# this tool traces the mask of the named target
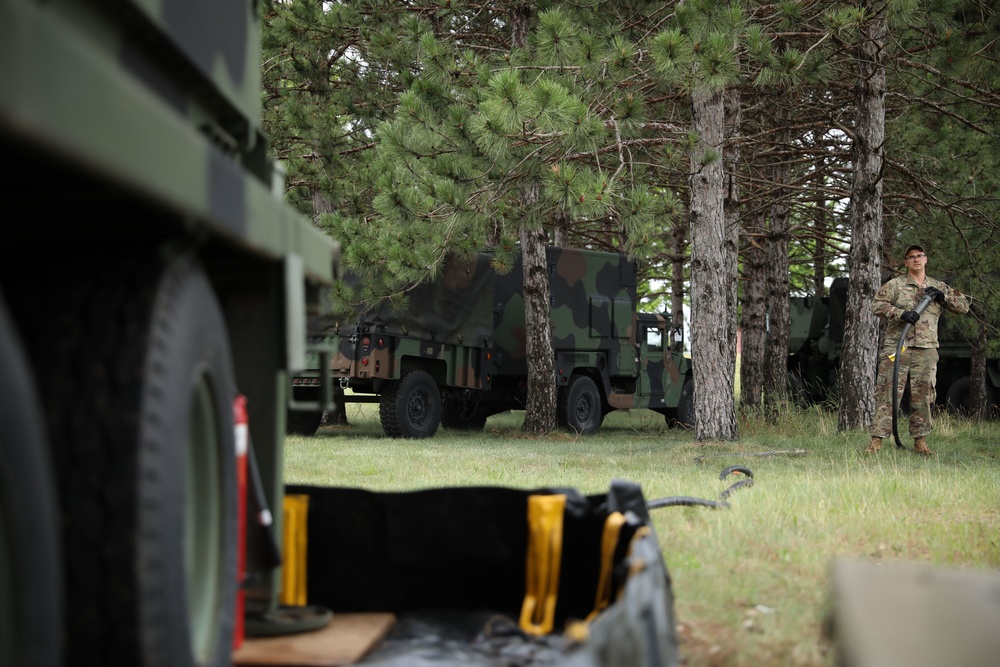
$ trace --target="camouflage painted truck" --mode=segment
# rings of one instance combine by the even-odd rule
[[[439,427],[482,430],[489,415],[525,408],[527,377],[522,265],[519,256],[511,270],[503,275],[494,270],[489,253],[467,263],[451,257],[439,278],[410,290],[405,308],[395,309],[386,302],[371,310],[340,319],[319,320],[310,340],[314,345],[329,348],[328,363],[312,356],[311,371],[293,377],[295,395],[310,400],[316,397],[323,367],[328,367],[334,382],[351,391],[344,400],[377,401],[383,429],[389,437],[432,437]],[[637,313],[636,265],[620,254],[574,249],[547,248],[547,260],[551,295],[552,339],[558,393],[557,414],[561,426],[578,433],[594,433],[610,410],[647,408],[663,414],[668,422],[693,425],[692,381],[689,360],[682,354],[682,342],[674,337],[669,316]],[[310,434],[320,425],[321,411],[295,408],[288,416],[292,432]]]
[[[827,297],[792,297],[790,308],[791,320],[789,366],[790,381],[802,402],[823,402],[836,396],[841,350],[843,341],[848,285],[848,278],[837,278],[832,283]],[[946,312],[939,326],[939,359],[937,371],[937,404],[953,412],[967,411],[971,379],[971,346],[963,336],[949,329]],[[990,358],[987,362],[987,388],[993,410],[997,412],[997,399],[1000,395],[1000,361]],[[904,387],[900,403],[907,406],[908,396]]]
[[[2,667],[122,666],[181,667],[262,663],[245,655],[266,639],[242,636],[296,629],[375,611],[400,619],[413,607],[455,609],[464,620],[488,607],[516,615],[526,604],[528,629],[562,629],[571,619],[597,615],[550,665],[676,665],[677,643],[669,578],[639,490],[619,483],[605,496],[586,496],[566,490],[446,489],[399,495],[330,488],[294,488],[294,497],[312,500],[304,520],[312,537],[307,554],[268,540],[266,509],[274,509],[273,535],[279,534],[289,494],[281,473],[290,372],[303,367],[306,316],[334,279],[338,247],[282,203],[280,182],[259,129],[260,6],[257,1],[195,2],[188,0],[81,1],[0,0],[0,151],[7,166],[0,182],[0,650]],[[529,511],[538,505],[544,520],[563,518],[565,565],[530,537]],[[287,574],[309,570],[308,603],[287,599]],[[360,622],[330,646],[328,664],[359,644]],[[525,587],[537,564],[548,583],[561,574],[564,589]],[[295,659],[287,651],[264,659],[275,666]],[[435,520],[445,506],[449,521]]]

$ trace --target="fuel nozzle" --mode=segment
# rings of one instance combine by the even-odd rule
[[[918,314],[921,314],[929,305],[933,300],[931,296],[925,295],[913,310]]]

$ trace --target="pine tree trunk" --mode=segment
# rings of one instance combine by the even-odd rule
[[[826,294],[826,266],[827,252],[826,239],[828,228],[828,214],[823,186],[825,176],[819,171],[816,177],[816,185],[817,199],[815,203],[814,227],[815,249],[813,259],[813,293],[816,298],[823,298]]]
[[[740,406],[747,409],[757,409],[763,406],[764,371],[767,317],[766,298],[767,268],[765,251],[758,239],[764,240],[763,228],[767,221],[762,211],[753,215],[752,225],[747,234],[748,240],[743,262],[744,272],[743,280],[744,290],[742,313],[742,345],[740,375],[741,381]]]
[[[329,199],[322,191],[317,188],[311,188],[312,210],[312,218],[314,222],[318,221],[321,215],[332,212],[333,208],[332,204]]]
[[[988,334],[986,325],[981,324],[978,329],[976,338],[971,347],[970,372],[970,391],[969,396],[970,414],[979,419],[989,419],[992,407],[990,403],[986,385],[987,369],[987,356]],[[979,311],[974,307],[972,311],[979,321],[984,322]]]
[[[523,265],[527,364],[528,368],[527,393],[523,431],[541,435],[556,429],[556,386],[553,349],[551,342],[550,299],[546,254],[547,235],[543,227],[522,226],[519,231]],[[510,14],[512,47],[523,48],[527,46],[531,18],[536,10],[534,3],[523,3],[513,7]],[[526,210],[531,210],[538,202],[540,184],[536,181],[525,186],[523,205]]]
[[[730,289],[735,280],[736,258],[731,251],[727,233],[724,206],[726,191],[722,156],[724,123],[724,100],[722,91],[712,93],[697,88],[692,94],[693,129],[699,138],[692,155],[691,198],[691,243],[692,327],[692,363],[695,388],[696,436],[698,440],[732,440],[738,437],[735,416],[733,350],[736,341],[729,336],[729,327],[719,325],[730,321]]]
[[[774,186],[773,202],[770,208],[769,227],[766,246],[767,284],[767,317],[768,325],[766,351],[764,399],[769,409],[787,404],[789,339],[790,325],[790,306],[788,209],[785,184],[788,180],[788,163],[778,155],[772,170]],[[779,147],[784,145],[786,137],[781,128],[785,126],[785,120],[779,112],[774,121],[778,129],[775,142]]]
[[[858,75],[856,86],[857,101],[855,134],[853,146],[854,177],[851,194],[851,226],[852,240],[849,260],[850,276],[840,377],[840,406],[838,431],[867,429],[874,416],[875,406],[874,388],[877,364],[879,325],[870,305],[881,281],[881,259],[879,251],[883,228],[881,172],[884,152],[886,77],[883,55],[887,40],[887,27],[884,17],[878,16],[862,25],[857,53]]]
[[[684,279],[686,260],[687,236],[687,225],[677,221],[674,225],[671,233],[672,239],[671,276],[671,299],[670,303],[671,323],[674,341],[683,340],[685,335],[684,310]]]
[[[725,220],[725,232],[724,241],[726,258],[724,266],[728,271],[726,321],[725,332],[730,343],[727,347],[730,356],[728,362],[733,388],[734,412],[735,410],[735,384],[737,340],[738,334],[739,276],[740,200],[739,181],[737,172],[740,159],[741,96],[738,86],[726,90],[723,96],[724,118],[723,164],[724,192],[723,208]]]
[[[524,274],[524,290],[527,364],[528,368],[527,395],[523,428],[526,432],[542,435],[556,428],[556,390],[553,351],[551,343],[550,310],[550,291],[545,250],[547,239],[544,229],[540,228],[533,230],[522,228],[520,236]]]
[[[560,208],[555,211],[553,217],[553,246],[561,248],[566,248],[571,247],[569,243],[569,217],[565,210]]]

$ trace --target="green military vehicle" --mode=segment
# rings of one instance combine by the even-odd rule
[[[259,129],[260,2],[0,0],[0,144],[7,168],[0,182],[0,417],[0,666],[9,667],[80,665],[178,667],[262,664],[243,652],[260,645],[260,634],[288,632],[377,609],[402,618],[412,607],[516,613],[522,597],[547,613],[528,615],[529,628],[548,620],[557,634],[570,619],[593,616],[580,636],[543,664],[676,666],[677,648],[670,581],[639,489],[618,485],[600,498],[566,490],[430,490],[413,496],[301,487],[294,494],[311,498],[308,604],[279,602],[290,567],[288,544],[277,544],[289,495],[282,472],[290,375],[305,366],[307,312],[318,311],[336,273],[337,245],[281,202],[282,183]],[[561,502],[567,509],[554,539],[565,537],[565,567],[534,539],[528,508],[551,509]],[[359,644],[350,624],[340,643],[328,644],[327,665]],[[550,585],[562,575],[563,588],[521,589],[540,565]],[[267,656],[267,665],[300,664],[301,651]]]
[[[280,501],[288,374],[304,364],[306,308],[317,306],[334,279],[339,247],[283,203],[280,173],[269,158],[260,126],[260,16],[257,2],[101,1],[0,0],[0,149],[7,167],[0,183],[0,394],[0,664],[7,666],[59,664],[104,665],[218,665],[230,662],[237,591],[237,478],[234,403],[238,391],[246,400],[262,485],[271,503]],[[271,571],[250,553],[249,570]]]
[[[832,283],[827,297],[817,298],[812,296],[791,298],[791,317],[789,370],[792,386],[801,400],[808,402],[823,402],[835,397],[844,329],[848,284],[848,278],[837,278]],[[949,316],[946,312],[941,319],[939,329],[939,359],[937,373],[937,405],[956,413],[966,411],[970,387],[971,347],[965,338],[949,329],[947,322]],[[1000,361],[990,358],[987,365],[987,388],[991,393],[990,402],[996,412],[996,400],[1000,395]],[[907,405],[908,396],[905,389],[900,404]]]
[[[311,434],[319,427],[322,412],[304,402],[317,400],[323,367],[341,387],[352,390],[345,400],[378,401],[383,430],[391,437],[432,437],[438,428],[482,429],[489,415],[525,408],[528,371],[524,335],[523,269],[519,256],[509,273],[495,271],[489,253],[482,253],[472,262],[450,257],[439,278],[410,290],[406,307],[397,311],[387,302],[347,318],[320,320],[310,340],[329,349],[328,357],[312,357],[311,371],[294,376],[294,392],[304,403],[289,413],[291,432]],[[552,339],[558,391],[557,417],[562,426],[576,433],[593,434],[610,410],[647,408],[663,414],[667,421],[693,426],[693,401],[690,362],[682,353],[682,342],[674,336],[669,316],[637,313],[636,266],[621,254],[575,249],[547,248],[547,260],[551,295]]]

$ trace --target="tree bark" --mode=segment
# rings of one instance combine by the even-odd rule
[[[519,230],[523,266],[527,365],[528,369],[527,392],[523,430],[538,436],[556,429],[556,385],[553,350],[551,340],[550,295],[546,255],[547,234],[543,226],[524,223]],[[531,20],[535,11],[535,4],[523,3],[513,7],[511,11],[511,41],[513,48],[527,47]],[[540,183],[533,181],[524,186],[523,205],[524,211],[530,211],[538,204]]]
[[[570,221],[568,215],[564,209],[559,208],[555,210],[553,217],[553,246],[561,248],[566,248],[570,247],[569,238],[569,225]]]
[[[523,227],[520,233],[524,278],[524,290],[527,364],[528,368],[527,397],[523,430],[530,433],[542,435],[556,428],[556,386],[550,322],[550,290],[545,249],[547,240],[546,232],[540,227],[533,230]]]
[[[990,419],[992,407],[986,381],[987,377],[987,356],[988,334],[987,327],[978,308],[973,305],[972,313],[980,323],[975,340],[971,341],[970,376],[970,390],[969,397],[970,413],[978,419]]]
[[[854,177],[851,192],[851,248],[849,258],[850,279],[843,346],[841,354],[839,431],[867,429],[874,416],[875,406],[874,388],[877,364],[879,325],[870,305],[881,281],[880,245],[883,229],[881,172],[884,152],[886,77],[884,58],[888,30],[884,16],[874,15],[872,19],[862,24],[857,54],[858,75],[856,85],[856,121],[853,149]]]
[[[677,221],[673,227],[671,234],[672,238],[671,275],[671,307],[670,305],[672,335],[674,341],[683,341],[686,334],[684,319],[684,271],[686,263],[687,233],[687,225]]]
[[[727,232],[724,205],[726,190],[722,157],[724,124],[724,91],[710,92],[698,87],[692,94],[693,127],[698,139],[692,154],[691,203],[692,364],[695,389],[696,435],[697,440],[732,440],[738,438],[734,399],[734,354],[735,338],[729,335],[730,309],[730,289],[736,278],[736,261]]]
[[[321,215],[332,212],[333,208],[331,201],[322,191],[317,188],[311,188],[312,208],[312,218],[314,222],[318,221]]]
[[[753,215],[751,226],[748,231],[743,263],[744,272],[742,281],[743,287],[741,368],[740,373],[741,382],[740,403],[741,409],[760,409],[763,405],[764,369],[766,349],[766,293],[767,267],[765,251],[762,245],[766,216],[762,211]]]
[[[818,192],[815,204],[814,225],[815,250],[813,257],[813,295],[818,299],[826,296],[826,274],[827,252],[826,239],[828,228],[828,221],[829,213],[827,209],[827,201],[823,191],[823,183],[825,176],[820,169],[816,177],[817,184],[816,191]]]
[[[776,159],[771,171],[774,185],[773,198],[770,208],[767,242],[765,248],[767,272],[767,333],[764,398],[766,407],[775,408],[787,404],[789,340],[790,325],[789,236],[788,222],[789,208],[787,202],[785,185],[788,181],[788,163],[781,157],[786,133],[781,129],[787,125],[780,111],[775,118],[776,132]]]
[[[733,390],[734,412],[735,419],[735,382],[738,327],[739,271],[740,210],[741,206],[738,173],[741,145],[739,135],[741,124],[741,97],[739,88],[735,86],[726,90],[723,96],[724,120],[723,164],[724,192],[723,208],[725,221],[724,247],[727,258],[724,265],[728,272],[726,320],[726,335],[731,344],[726,347],[730,357],[727,363],[731,370]]]

